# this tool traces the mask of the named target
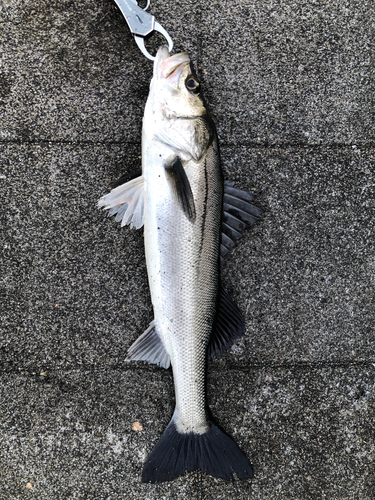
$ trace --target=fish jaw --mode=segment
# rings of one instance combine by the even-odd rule
[[[180,53],[170,56],[167,46],[163,46],[158,50],[154,65],[154,78],[158,80],[165,80],[171,85],[177,85],[185,65],[190,65],[190,58],[187,53]]]

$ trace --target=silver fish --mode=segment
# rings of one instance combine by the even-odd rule
[[[163,435],[152,451],[144,467],[142,482],[159,482],[171,480],[187,471],[198,469],[217,477],[231,480],[234,472],[240,479],[251,478],[254,473],[248,459],[232,440],[210,421],[206,402],[205,379],[207,359],[228,349],[245,330],[241,314],[221,287],[219,273],[220,261],[249,224],[256,221],[261,210],[248,203],[254,195],[235,189],[231,183],[223,182],[215,128],[202,98],[198,79],[191,66],[189,57],[185,52],[170,56],[166,46],[158,50],[143,120],[142,143],[142,175],[119,185],[99,201],[99,206],[107,208],[124,225],[139,228],[143,226],[148,277],[155,318],[149,327],[129,349],[128,360],[145,360],[173,370],[176,404],[172,419]]]

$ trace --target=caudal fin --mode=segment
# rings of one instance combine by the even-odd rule
[[[205,434],[196,434],[192,433],[184,434],[178,432],[175,424],[172,420],[149,456],[143,469],[142,482],[158,483],[172,480],[182,475],[187,471],[199,469],[215,477],[219,477],[228,480],[233,479],[233,473],[240,479],[253,478],[253,470],[247,458],[235,443],[215,425],[211,423],[211,428]]]

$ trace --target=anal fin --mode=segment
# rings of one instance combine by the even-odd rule
[[[153,320],[145,331],[132,345],[129,349],[127,356],[126,361],[141,360],[147,361],[153,364],[156,364],[164,368],[169,368],[170,364],[170,356],[166,351],[156,330],[154,321]]]
[[[220,288],[218,303],[218,308],[213,330],[208,347],[208,358],[211,359],[221,354],[229,349],[233,345],[235,341],[243,335],[246,329],[243,317],[239,309],[233,302],[224,288]]]

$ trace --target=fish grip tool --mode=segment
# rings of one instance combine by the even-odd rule
[[[136,0],[114,0],[124,17],[139,48],[146,58],[152,60],[156,59],[147,50],[145,46],[145,37],[156,31],[162,34],[168,43],[169,52],[171,52],[173,47],[173,42],[167,31],[156,21],[154,16],[147,11],[150,5],[150,0],[147,0],[147,4],[144,9],[139,6]]]

